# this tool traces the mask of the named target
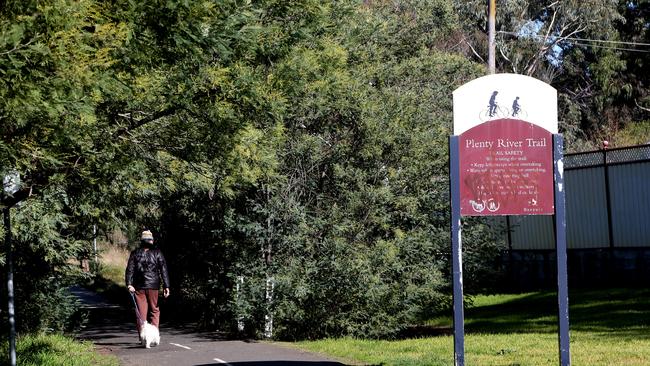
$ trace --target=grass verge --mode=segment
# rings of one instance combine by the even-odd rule
[[[516,295],[501,295],[479,296],[475,298],[474,306],[466,310],[466,322],[465,357],[467,365],[522,365],[558,365],[557,305],[555,292],[536,292]],[[613,289],[594,291],[574,291],[570,294],[571,356],[573,364],[594,366],[641,365],[650,365],[650,290],[640,289]],[[384,340],[334,339],[298,343],[293,346],[348,360],[351,364],[374,365],[453,365],[453,337],[448,336],[388,341]],[[432,319],[429,325],[437,328],[451,326],[451,316]]]
[[[51,334],[38,334],[34,335],[26,335],[22,336],[17,339],[17,366],[86,366],[90,365],[97,366],[118,366],[119,362],[116,357],[97,353],[90,342],[79,342],[63,335]],[[8,360],[8,342],[5,340],[0,351],[0,358],[4,361]]]
[[[100,270],[101,277],[117,285],[124,286],[124,275],[128,260],[129,255],[129,251],[126,249],[113,246],[109,246],[104,250],[102,252],[100,258],[101,265]]]
[[[113,246],[109,246],[100,254],[98,272],[85,286],[102,295],[114,303],[121,304],[127,304],[129,299],[125,296],[126,288],[124,281],[124,275],[129,255],[129,250]]]

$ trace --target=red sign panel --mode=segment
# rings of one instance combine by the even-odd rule
[[[497,119],[476,126],[459,135],[459,147],[461,216],[518,215],[552,215],[554,211],[554,181],[553,177],[552,136],[550,132],[534,124],[516,119]]]

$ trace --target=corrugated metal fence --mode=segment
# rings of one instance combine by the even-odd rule
[[[565,155],[565,171],[569,284],[573,286],[601,286],[650,285],[650,144],[638,146]],[[506,288],[521,290],[537,288],[551,288],[555,285],[556,271],[554,232],[554,221],[552,216],[515,216],[505,218],[508,249],[501,258],[508,281],[502,281]]]
[[[567,216],[567,240],[569,249],[620,248],[650,247],[650,144],[630,147],[573,154],[566,154],[565,159],[565,173]],[[555,248],[553,220],[552,216],[519,216],[507,218],[509,250],[548,250]]]

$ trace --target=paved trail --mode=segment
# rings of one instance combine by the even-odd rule
[[[78,296],[90,311],[90,324],[79,333],[78,338],[92,341],[104,352],[116,355],[124,366],[231,366],[345,366],[340,363],[318,355],[266,343],[227,340],[219,333],[198,333],[189,327],[171,327],[161,323],[161,345],[150,349],[145,349],[140,346],[131,313],[131,309],[125,309],[108,303],[94,294],[79,288],[73,288],[72,292]]]

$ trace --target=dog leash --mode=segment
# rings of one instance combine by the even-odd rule
[[[140,314],[139,309],[136,302],[134,294],[131,292],[129,292],[133,301],[135,308],[135,312],[140,324],[144,324],[145,322],[142,318]]]

